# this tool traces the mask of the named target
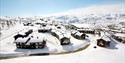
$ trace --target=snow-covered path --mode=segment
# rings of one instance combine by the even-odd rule
[[[8,59],[0,60],[0,63],[125,63],[125,59],[124,61],[125,55],[125,45],[120,43],[116,46],[118,49],[107,49],[99,47],[95,48],[93,48],[93,44],[92,44],[86,49],[82,51],[74,53],[60,55],[56,55],[42,56],[35,56],[23,57]]]

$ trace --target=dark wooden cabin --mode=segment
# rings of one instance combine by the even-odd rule
[[[60,39],[61,45],[66,45],[70,44],[70,38],[64,37]]]
[[[97,39],[97,45],[101,47],[109,47],[110,45],[110,41],[107,41],[103,39]]]

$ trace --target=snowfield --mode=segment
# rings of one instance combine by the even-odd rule
[[[0,63],[125,63],[125,38],[124,33],[125,35],[125,10],[124,5],[114,5],[110,6],[106,5],[107,6],[94,6],[83,9],[84,8],[73,10],[71,10],[63,13],[55,14],[49,16],[43,17],[39,16],[39,17],[0,17]],[[28,30],[31,30],[29,29],[33,29],[33,33],[28,36],[29,37],[33,36],[40,37],[42,40],[43,38],[47,40],[46,46],[42,49],[20,49],[16,47],[15,41],[13,37],[17,34],[19,33],[22,34]],[[67,45],[60,45],[60,41],[59,38],[61,37],[58,38],[52,35],[50,32],[46,33],[40,33],[39,34],[38,29],[49,29],[58,31],[62,34],[67,34],[66,36],[70,37],[70,41],[71,43]],[[93,30],[97,32],[93,34],[85,32],[85,34],[89,37],[86,37],[85,39],[79,40],[81,39],[76,39],[75,37],[71,36],[71,32],[74,31],[78,31],[78,29],[80,29]],[[97,44],[97,39],[101,39],[100,38],[110,42],[110,46],[108,47],[101,47],[98,45]],[[111,37],[115,35],[116,36],[115,38]],[[80,35],[80,34],[81,33],[77,34]],[[62,35],[63,37],[65,36],[63,35]],[[117,40],[115,39],[116,37],[117,39]],[[99,33],[100,31],[100,35]],[[69,36],[68,34],[69,32]],[[122,36],[122,40],[121,38]]]

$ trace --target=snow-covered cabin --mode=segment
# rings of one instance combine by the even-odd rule
[[[94,25],[86,24],[72,24],[73,26],[77,27],[77,31],[84,33],[88,33],[95,34],[95,29],[94,31],[95,26]]]
[[[39,37],[35,37],[31,36],[32,37],[20,38],[19,38],[13,42],[15,43],[17,48],[31,49],[38,48],[44,48],[46,45],[46,40]]]
[[[59,36],[60,44],[62,45],[66,45],[70,44],[70,36],[69,38],[66,34],[62,34],[60,35]]]
[[[38,30],[39,33],[43,32],[41,33],[50,32],[51,30],[51,28],[49,27],[40,27]]]
[[[118,41],[122,43],[125,43],[125,34],[121,33],[117,33],[111,36],[113,37],[113,38]]]
[[[97,45],[101,47],[109,47],[111,42],[109,41],[111,40],[107,37],[102,37],[104,38],[97,39]]]
[[[66,45],[70,44],[70,33],[67,33],[61,30],[61,31],[56,30],[52,30],[51,33],[51,35],[55,36],[58,40],[59,39],[61,45]]]
[[[83,28],[85,29],[76,29],[80,32],[85,33],[95,34],[95,30],[93,29],[85,28],[87,29]]]
[[[27,23],[23,23],[24,26],[35,26],[31,23],[29,22]]]
[[[79,39],[85,39],[85,37],[89,37],[84,33],[80,33],[79,31],[72,31],[71,34],[74,38]]]
[[[48,24],[44,21],[38,20],[37,21],[33,23],[36,25],[39,25],[44,27]]]

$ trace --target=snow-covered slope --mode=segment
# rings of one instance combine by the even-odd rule
[[[115,5],[116,4],[112,5],[96,5],[87,7],[74,9],[64,12],[56,13],[48,15],[51,16],[52,15],[53,17],[53,15],[57,16],[64,15],[68,15],[81,16],[92,14],[114,14],[121,13],[125,13],[125,4],[119,4]]]
[[[119,24],[121,22],[125,22],[125,6],[124,4],[121,4],[117,5],[100,5],[102,6],[97,5],[83,8],[73,9],[65,12],[53,14],[48,16],[53,16],[49,18],[54,18],[56,20],[60,21],[64,23],[87,23],[97,25],[98,27],[102,26],[106,27],[107,25],[114,24]]]

